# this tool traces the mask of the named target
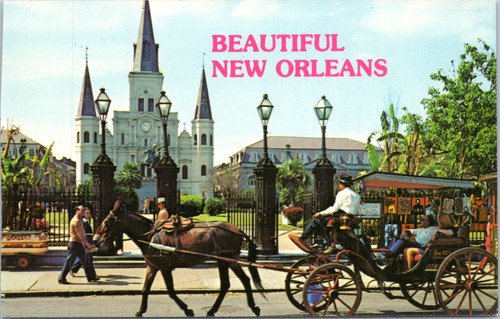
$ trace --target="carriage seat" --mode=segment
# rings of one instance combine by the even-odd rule
[[[463,238],[451,236],[447,236],[447,237],[436,238],[428,243],[427,247],[439,249],[445,247],[449,247],[453,249],[454,250],[458,249],[464,246],[465,242]],[[418,254],[414,256],[414,261],[418,261],[422,258],[423,254]]]

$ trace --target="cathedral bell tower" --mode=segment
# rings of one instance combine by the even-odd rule
[[[212,175],[214,151],[214,121],[212,117],[209,95],[204,66],[203,67],[196,107],[194,118],[191,122],[192,124],[192,135],[195,155],[193,159],[194,178],[200,181],[194,193],[203,194],[207,197],[213,197],[213,184],[209,181]]]
[[[76,183],[79,184],[90,179],[90,167],[100,152],[99,143],[99,119],[96,114],[88,63],[88,57],[86,53],[86,59],[85,70],[82,85],[81,93],[75,120],[76,122],[76,135],[75,139],[77,164],[76,173]]]

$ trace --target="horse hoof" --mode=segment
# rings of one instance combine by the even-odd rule
[[[256,307],[252,308],[252,310],[256,316],[260,316],[260,313],[261,311],[259,307]]]
[[[215,315],[215,313],[210,311],[206,313],[208,314],[205,316],[210,317],[216,316]]]
[[[142,317],[142,312],[137,312],[135,315],[135,317]]]
[[[188,317],[193,317],[194,315],[194,314],[193,310],[189,309],[188,309],[186,310],[185,311],[185,315]]]

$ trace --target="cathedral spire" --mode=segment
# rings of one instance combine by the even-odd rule
[[[94,105],[94,100],[92,90],[91,82],[88,65],[88,57],[87,52],[88,48],[86,48],[86,63],[83,81],[82,86],[80,99],[78,107],[77,116],[78,117],[84,116],[88,116],[95,117],[96,113]]]
[[[212,118],[210,102],[207,83],[206,81],[205,70],[203,66],[199,91],[196,108],[194,119],[207,119],[212,120]]]
[[[134,46],[134,63],[133,72],[159,72],[158,61],[158,46],[155,42],[154,37],[149,1],[145,0],[142,12],[137,42]]]

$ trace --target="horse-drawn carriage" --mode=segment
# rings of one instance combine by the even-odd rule
[[[497,259],[482,249],[466,247],[462,238],[441,238],[429,246],[411,270],[402,270],[400,257],[378,260],[375,256],[377,252],[355,235],[352,228],[357,222],[355,218],[344,216],[332,219],[332,246],[326,251],[313,250],[296,236],[289,236],[294,243],[309,254],[289,268],[255,262],[255,246],[246,235],[233,225],[225,222],[213,223],[196,223],[187,229],[182,229],[182,223],[169,234],[141,216],[126,211],[116,206],[97,231],[95,241],[101,247],[118,233],[125,232],[142,250],[147,266],[147,271],[140,310],[136,315],[140,316],[146,311],[148,294],[157,271],[161,271],[166,283],[169,295],[189,317],[194,312],[175,295],[171,270],[178,267],[190,267],[210,258],[216,259],[220,270],[221,288],[219,296],[207,315],[215,314],[229,288],[228,268],[232,269],[245,287],[248,305],[257,316],[261,310],[255,305],[248,277],[242,272],[240,264],[247,265],[257,288],[261,287],[257,267],[287,272],[285,283],[286,294],[294,306],[313,315],[353,315],[360,305],[362,292],[381,292],[391,299],[404,298],[421,309],[443,309],[452,315],[488,315],[496,312],[498,299],[498,280]],[[243,238],[250,242],[248,261],[238,259]],[[394,296],[394,284],[402,292],[402,296]],[[377,283],[376,287],[371,287],[372,280]],[[366,284],[367,278],[373,279]]]

